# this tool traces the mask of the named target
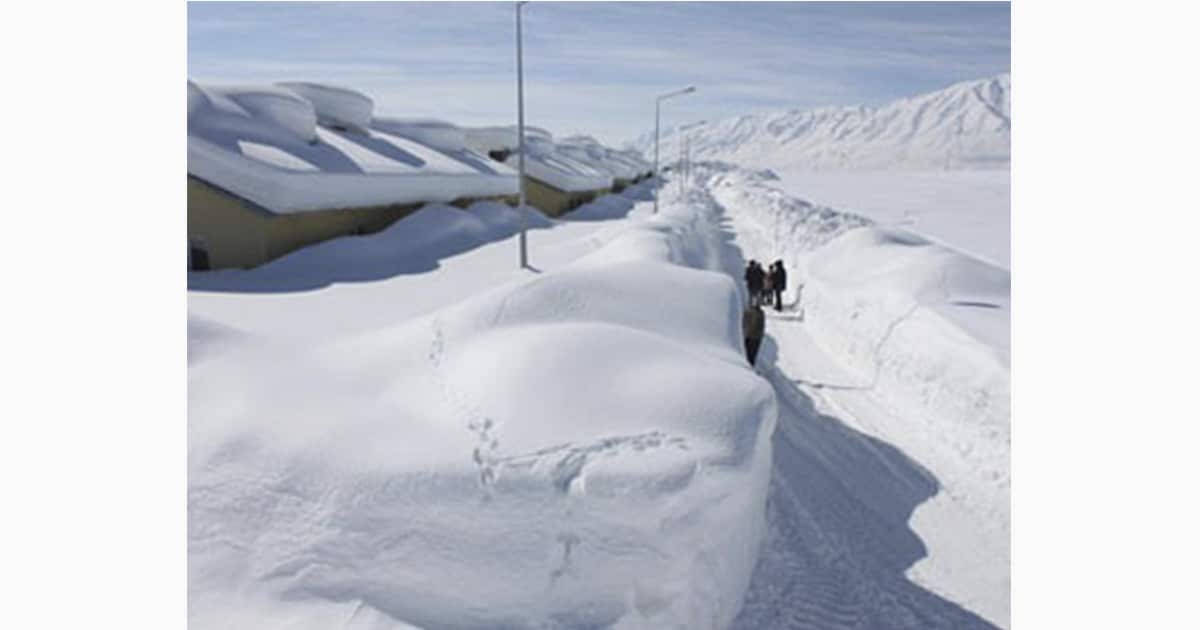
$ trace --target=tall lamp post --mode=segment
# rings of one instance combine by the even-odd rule
[[[524,135],[523,78],[522,32],[521,9],[528,1],[516,2],[516,40],[517,74],[518,126],[518,157],[519,199],[518,210],[521,218],[519,242],[520,252],[519,256],[520,268],[524,269],[528,267],[527,245],[526,188]]]
[[[681,126],[678,132],[680,140],[681,160],[681,165],[682,171],[680,181],[680,192],[683,193],[686,185],[690,185],[691,173],[691,165],[690,152],[691,136],[690,132],[696,128],[706,124],[707,120],[703,120],[690,124]]]
[[[690,86],[681,90],[661,95],[656,98],[655,127],[655,148],[654,171],[655,181],[653,186],[654,194],[654,213],[658,213],[658,190],[661,177],[659,171],[659,147],[660,125],[660,116],[661,102],[669,98],[695,92],[695,86]]]

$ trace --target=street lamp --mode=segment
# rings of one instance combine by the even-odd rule
[[[520,268],[524,269],[528,267],[527,242],[526,191],[524,133],[522,34],[521,10],[527,1],[515,2],[516,17],[517,90],[518,110],[518,160],[519,196],[518,211],[520,215],[519,255]]]
[[[658,191],[660,178],[659,167],[659,145],[660,123],[660,106],[662,101],[672,97],[683,95],[695,92],[695,86],[690,86],[681,90],[661,95],[656,98],[655,131],[655,149],[654,172],[655,180],[653,188],[654,192],[654,213],[658,213]]]
[[[680,160],[682,170],[680,180],[680,193],[683,194],[685,190],[685,182],[690,183],[691,175],[691,165],[690,152],[691,136],[688,132],[707,123],[706,119],[691,124],[680,126],[677,132],[679,136],[680,152],[681,155]]]

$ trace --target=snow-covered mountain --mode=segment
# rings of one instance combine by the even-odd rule
[[[865,170],[896,169],[903,170],[1008,168],[1010,161],[1010,74],[1006,73],[994,77],[963,82],[937,91],[895,101],[879,107],[860,106],[823,108],[741,116],[703,123],[688,130],[693,159],[717,159],[752,167],[795,170]],[[675,127],[661,130],[660,151],[667,162],[677,159],[679,152]],[[631,146],[652,157],[654,138],[652,130],[636,139]]]

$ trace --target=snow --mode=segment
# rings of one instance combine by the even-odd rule
[[[573,158],[590,164],[614,177],[631,180],[642,174],[652,170],[651,165],[640,159],[604,146],[589,136],[573,136],[562,140],[558,143],[560,151]]]
[[[436,267],[438,259],[468,251],[491,241],[509,237],[519,231],[520,215],[517,210],[496,202],[476,202],[465,210],[442,204],[429,204],[378,233],[367,236],[346,236],[332,239],[306,247],[250,270],[225,270],[218,272],[194,272],[189,274],[189,286],[194,289],[248,292],[268,292],[291,291],[322,287],[341,282],[359,282],[382,279],[400,273],[430,270]],[[531,229],[542,229],[553,224],[539,212],[526,208],[526,221]]]
[[[605,202],[609,220],[544,221],[529,237],[537,272],[515,270],[514,209],[479,203],[465,211],[433,205],[376,235],[349,237],[310,247],[254,270],[204,275],[226,284],[189,293],[189,622],[196,627],[535,627],[727,627],[738,611],[761,543],[775,409],[774,394],[741,358],[737,286],[725,275],[696,268],[713,249],[706,223],[687,209],[647,217],[644,187],[634,186],[623,200]]]
[[[513,151],[518,147],[518,130],[516,125],[504,126],[476,127],[464,129],[467,144],[476,150],[482,153],[505,150]],[[525,130],[526,139],[535,138],[546,140],[552,140],[552,134],[543,128],[526,125]]]
[[[469,197],[489,197],[517,194],[517,177],[510,169],[468,149],[448,147],[453,131],[428,124],[403,125],[385,118],[376,129],[369,120],[371,99],[355,92],[311,84],[259,87],[203,87],[188,81],[188,173],[280,214],[335,208],[446,201]],[[421,143],[422,137],[438,145],[442,148]],[[395,133],[418,128],[418,134]],[[436,130],[421,135],[420,130]]]
[[[347,88],[303,82],[286,82],[277,84],[295,93],[312,104],[320,123],[326,125],[338,125],[359,130],[366,129],[371,122],[374,104],[371,98],[361,93]]]
[[[373,128],[408,138],[442,151],[454,152],[463,150],[466,146],[466,134],[463,129],[448,122],[432,119],[384,117],[375,117],[371,123]]]
[[[314,141],[317,121],[313,105],[287,89],[269,86],[230,87],[212,86],[202,87],[188,80],[188,125],[190,138],[193,128],[215,136],[243,134],[270,137],[291,137],[303,142]]]
[[[766,546],[735,628],[844,627],[901,628],[1007,626],[1009,599],[1009,272],[898,227],[879,225],[866,217],[792,197],[772,171],[751,171],[723,163],[698,163],[692,188],[682,195],[676,185],[664,186],[662,204],[669,209],[680,205],[708,207],[713,225],[724,225],[731,246],[723,268],[739,276],[746,259],[783,260],[790,272],[787,310],[769,312],[762,370],[774,385],[780,406]]]
[[[526,171],[531,177],[564,191],[572,192],[601,190],[612,188],[614,176],[623,177],[629,171],[628,160],[610,158],[608,154],[617,152],[598,145],[594,147],[556,142],[548,131],[540,128],[527,126],[525,142],[526,158]],[[481,154],[496,151],[507,151],[511,152],[505,163],[511,168],[518,169],[519,157],[515,152],[518,144],[518,134],[515,126],[501,127],[480,127],[466,129],[466,143]]]
[[[696,127],[692,141],[702,157],[688,182],[668,181],[661,190],[661,214],[651,215],[646,183],[586,204],[562,221],[488,201],[462,209],[434,202],[377,234],[339,238],[302,249],[255,269],[189,274],[189,622],[197,627],[493,628],[498,627],[728,628],[1008,628],[1010,511],[1008,174],[1009,78],[1003,75],[884,105],[743,117]],[[293,207],[346,195],[333,178],[354,177],[354,196],[373,194],[371,182],[434,181],[465,164],[468,177],[513,174],[480,153],[516,145],[513,127],[461,129],[440,121],[375,118],[356,135],[311,123],[312,146],[303,134],[319,109],[281,88],[212,90],[189,84],[189,153],[222,152],[203,164]],[[572,191],[649,165],[631,152],[609,150],[585,135],[559,140],[536,128],[528,136],[532,176]],[[740,340],[741,273],[747,259],[783,260],[790,273],[783,311],[771,310],[758,366],[747,368]],[[532,267],[517,270],[516,230],[527,221]]]
[[[698,125],[690,131],[695,177],[683,194],[674,183],[664,188],[663,206],[705,207],[728,241],[724,270],[738,276],[747,259],[783,260],[791,273],[784,312],[769,311],[761,370],[775,388],[779,409],[765,546],[734,628],[981,628],[1009,626],[1010,562],[1010,320],[1009,193],[1010,77],[1006,74],[875,107],[844,107],[740,117]],[[651,140],[643,135],[634,148],[649,150]]]
[[[697,158],[733,162],[748,168],[770,168],[777,171],[983,169],[1008,169],[1010,156],[1011,110],[1011,78],[1007,72],[990,78],[963,82],[934,92],[900,100],[880,106],[831,107],[742,116],[706,122],[689,128],[692,154]],[[677,128],[665,128],[659,145],[675,147],[664,154],[678,154]],[[653,132],[641,135],[632,145],[647,156],[653,149]]]
[[[526,138],[525,147],[526,154],[525,169],[529,176],[561,190],[570,192],[604,190],[612,187],[613,177],[601,167],[589,161],[571,155],[549,139],[534,136]],[[510,155],[505,163],[514,169],[518,167],[519,155]]]
[[[468,128],[464,130],[466,143],[475,150],[485,154],[493,151],[514,150],[518,144],[518,135],[516,126],[495,126],[491,127],[480,127]]]
[[[237,146],[241,154],[249,158],[285,169],[299,171],[315,171],[319,170],[317,166],[296,156],[286,152],[276,147],[260,143],[243,140],[238,140]]]
[[[789,194],[864,216],[881,225],[899,227],[997,266],[1010,268],[1010,174],[1004,170],[913,171],[828,171],[778,170],[779,187]]]

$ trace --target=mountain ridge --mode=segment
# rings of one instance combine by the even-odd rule
[[[990,77],[959,82],[942,89],[895,100],[879,106],[831,106],[735,116],[699,124],[688,131],[693,159],[712,159],[730,161],[757,168],[782,168],[804,170],[933,170],[1008,169],[1010,162],[1011,103],[1011,74],[1006,72]],[[679,154],[675,128],[665,129],[660,138],[660,150],[673,157]],[[646,154],[653,155],[653,132],[644,133],[628,145]]]

